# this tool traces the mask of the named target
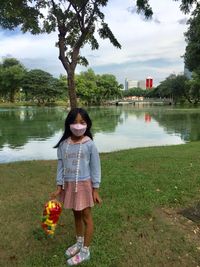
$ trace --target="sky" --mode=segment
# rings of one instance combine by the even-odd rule
[[[115,75],[119,83],[124,84],[125,78],[132,80],[144,80],[149,76],[153,77],[155,86],[172,73],[178,74],[184,71],[184,62],[182,57],[184,53],[186,45],[184,35],[188,27],[186,23],[188,17],[179,10],[180,2],[169,0],[149,0],[154,12],[152,20],[147,21],[140,15],[135,12],[134,4],[135,0],[109,0],[108,4],[103,10],[105,16],[105,20],[121,45],[122,49],[117,49],[107,40],[98,39],[100,46],[99,50],[91,50],[87,44],[81,51],[81,55],[85,56],[89,62],[89,67],[93,69],[97,75],[107,73]],[[29,33],[23,34],[18,30],[12,31],[4,30],[0,28],[0,59],[7,57],[15,57],[23,63],[28,70],[38,68],[48,72],[57,77],[61,74],[65,74],[65,70],[58,58],[58,48],[54,47],[58,38],[56,33],[36,35],[36,36]],[[79,65],[75,72],[85,71],[87,69]]]

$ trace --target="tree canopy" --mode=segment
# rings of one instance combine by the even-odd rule
[[[82,72],[78,75],[76,75],[75,81],[78,95],[81,99],[83,101],[88,105],[99,105],[108,100],[115,99],[119,97],[121,97],[121,93],[122,85],[118,83],[115,76],[110,74],[96,75],[92,69],[88,69],[86,72]]]
[[[148,17],[153,15],[153,11],[149,3],[149,0],[137,0],[136,2],[137,10],[140,14],[140,12],[144,13],[145,16]],[[198,7],[197,6],[199,5],[199,1],[197,0],[174,0],[172,1],[176,1],[180,2],[180,10],[184,12],[185,13],[189,13],[193,7],[194,6]]]
[[[26,72],[25,68],[17,59],[13,58],[5,58],[1,64],[0,62],[0,94],[2,95],[6,95],[10,102],[14,102],[16,93],[18,92],[21,86],[21,82]]]
[[[186,40],[187,44],[185,53],[184,57],[186,66],[187,66],[190,71],[200,70],[200,3],[197,8],[193,11],[192,15],[188,22],[189,26],[189,27],[186,33],[185,32]]]
[[[28,71],[23,79],[22,86],[24,92],[26,96],[26,100],[30,100],[35,101],[40,104],[43,104],[47,102],[54,102],[57,97],[62,95],[64,90],[65,84],[63,81],[55,78],[49,73],[39,69],[36,69]]]

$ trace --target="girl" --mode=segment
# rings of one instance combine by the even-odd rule
[[[70,265],[76,265],[90,259],[90,252],[89,248],[93,233],[93,221],[91,211],[91,207],[96,203],[101,203],[101,199],[99,195],[98,190],[100,184],[101,176],[100,162],[99,155],[93,141],[92,135],[90,131],[92,124],[91,120],[86,111],[81,108],[74,108],[69,113],[65,121],[65,130],[63,136],[55,147],[57,150],[58,161],[57,172],[57,190],[51,194],[51,198],[55,198],[59,196],[65,208],[73,210],[75,221],[76,239],[76,243],[67,249],[65,253],[68,258],[67,263]]]

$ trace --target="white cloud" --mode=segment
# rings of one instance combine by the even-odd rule
[[[108,40],[99,40],[100,46],[99,50],[95,51],[91,51],[90,47],[86,46],[81,53],[89,59],[90,66],[100,73],[105,72],[113,73],[121,83],[125,77],[137,79],[142,79],[149,75],[153,76],[158,83],[172,72],[179,72],[183,70],[183,59],[179,58],[184,54],[185,46],[184,36],[183,34],[186,30],[186,25],[179,22],[185,20],[185,15],[180,12],[178,2],[166,0],[159,1],[155,0],[150,1],[154,12],[154,16],[152,21],[144,21],[140,15],[131,13],[128,8],[134,5],[134,0],[110,0],[108,6],[104,8],[105,18],[113,32],[122,46],[121,50],[113,47]],[[0,31],[0,57],[11,55],[19,59],[29,68],[41,68],[52,73],[54,75],[58,75],[65,72],[58,58],[58,50],[55,46],[57,39],[57,33],[34,36],[27,34],[6,35]],[[159,60],[164,63],[159,66],[156,65]],[[78,67],[78,71],[84,68]],[[149,64],[151,59],[153,64]]]

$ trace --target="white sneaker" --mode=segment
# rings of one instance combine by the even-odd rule
[[[88,247],[82,247],[80,251],[81,252],[79,252],[74,256],[71,258],[67,260],[67,264],[71,266],[80,264],[81,263],[90,259],[90,252]]]
[[[84,237],[80,237],[82,236],[78,237],[77,238],[77,242],[66,250],[65,253],[65,254],[68,258],[72,257],[78,253],[81,249],[83,246],[84,241]]]

